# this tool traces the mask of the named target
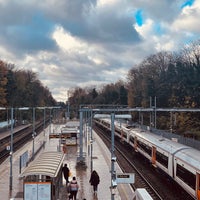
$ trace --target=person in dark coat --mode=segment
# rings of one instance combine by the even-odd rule
[[[98,185],[100,183],[100,179],[98,174],[94,169],[91,174],[90,181],[89,179],[90,184],[94,187],[93,188],[94,193],[97,193]]]
[[[66,181],[66,186],[69,182],[69,179],[68,181],[69,175],[69,167],[68,169],[67,165],[66,163],[62,169],[64,177]]]

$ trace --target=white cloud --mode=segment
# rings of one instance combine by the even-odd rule
[[[155,0],[147,2],[146,0],[99,0],[95,1],[87,0],[46,0],[42,1],[32,0],[22,2],[9,0],[0,0],[0,59],[13,63],[20,68],[31,69],[35,72],[37,72],[42,83],[49,88],[55,99],[65,101],[67,98],[67,90],[77,86],[102,85],[100,84],[114,82],[119,79],[123,79],[130,68],[150,54],[165,50],[173,51],[178,49],[183,42],[192,39],[199,38],[200,28],[198,20],[200,17],[200,2],[196,0],[193,6],[180,9],[181,1]],[[144,24],[140,27],[135,24],[134,13],[138,9],[142,10],[144,20]],[[161,31],[156,31],[155,26],[160,27]],[[12,16],[7,14],[12,12]]]
[[[153,27],[154,23],[151,19],[147,19],[145,23],[141,26],[138,26],[136,23],[135,27],[136,31],[141,35],[144,40],[150,39],[148,38],[151,37],[153,33]]]
[[[73,37],[70,33],[65,31],[62,26],[57,26],[54,32],[52,38],[53,36],[53,40],[54,38],[56,42],[59,46],[61,48],[64,50],[69,51],[83,51],[83,49],[87,48],[87,45],[79,39],[75,37]]]
[[[182,12],[177,18],[172,25],[172,28],[178,32],[183,31],[186,33],[190,33],[192,32],[196,34],[199,34],[200,32],[200,26],[198,26],[200,17],[200,11],[199,13],[200,7],[200,2],[196,1],[196,2],[193,6],[189,7],[185,7]]]
[[[102,7],[110,5],[114,5],[118,2],[120,2],[120,0],[100,0],[97,2],[97,6]]]

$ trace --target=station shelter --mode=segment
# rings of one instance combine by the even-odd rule
[[[47,200],[55,200],[59,199],[59,191],[62,185],[62,169],[64,157],[64,154],[60,152],[48,151],[40,154],[40,156],[31,163],[29,165],[22,173],[19,177],[23,178],[24,192],[23,190],[24,196],[24,200],[33,200],[31,199],[38,200],[44,199]]]
[[[62,127],[61,132],[62,144],[67,145],[77,145],[77,142],[79,131],[77,127],[73,127],[65,126],[66,127]]]

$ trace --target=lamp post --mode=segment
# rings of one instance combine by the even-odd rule
[[[91,149],[90,147],[91,155],[91,173],[93,170],[93,159],[92,161],[93,157],[93,140],[92,127],[92,121],[93,113],[91,109],[90,125],[90,143]]]
[[[34,159],[35,153],[35,138],[36,134],[35,129],[35,109],[33,106],[33,125],[32,136],[33,140],[32,151],[32,159]]]
[[[13,108],[11,108],[11,135],[10,150],[10,182],[9,186],[10,190],[12,190],[13,180],[12,167],[12,163],[13,149]]]
[[[43,125],[44,137],[45,135],[45,129],[46,123],[45,125],[46,117],[46,109],[44,107],[44,121]]]
[[[115,151],[114,137],[115,129],[114,131],[114,126],[115,114],[113,113],[111,113],[111,200],[114,200],[114,195],[116,195],[112,192],[112,188],[113,190],[116,186],[116,178],[115,163],[116,159],[114,151]]]
[[[67,105],[67,120],[71,119],[70,118],[70,102],[68,100]]]
[[[80,153],[79,158],[80,160],[78,161],[83,162],[83,113],[81,110],[80,115],[80,136],[79,134],[80,140],[80,151],[79,149]]]
[[[52,111],[50,107],[50,120],[49,130],[49,134],[51,134],[51,124],[52,118],[51,120],[52,116],[52,112],[51,111]]]

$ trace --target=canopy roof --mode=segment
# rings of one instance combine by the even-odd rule
[[[21,177],[33,175],[44,175],[52,177],[57,177],[57,175],[62,165],[64,158],[64,154],[60,152],[54,152],[50,151],[48,152],[44,152],[35,160],[26,168],[25,169],[21,175],[20,175]]]

